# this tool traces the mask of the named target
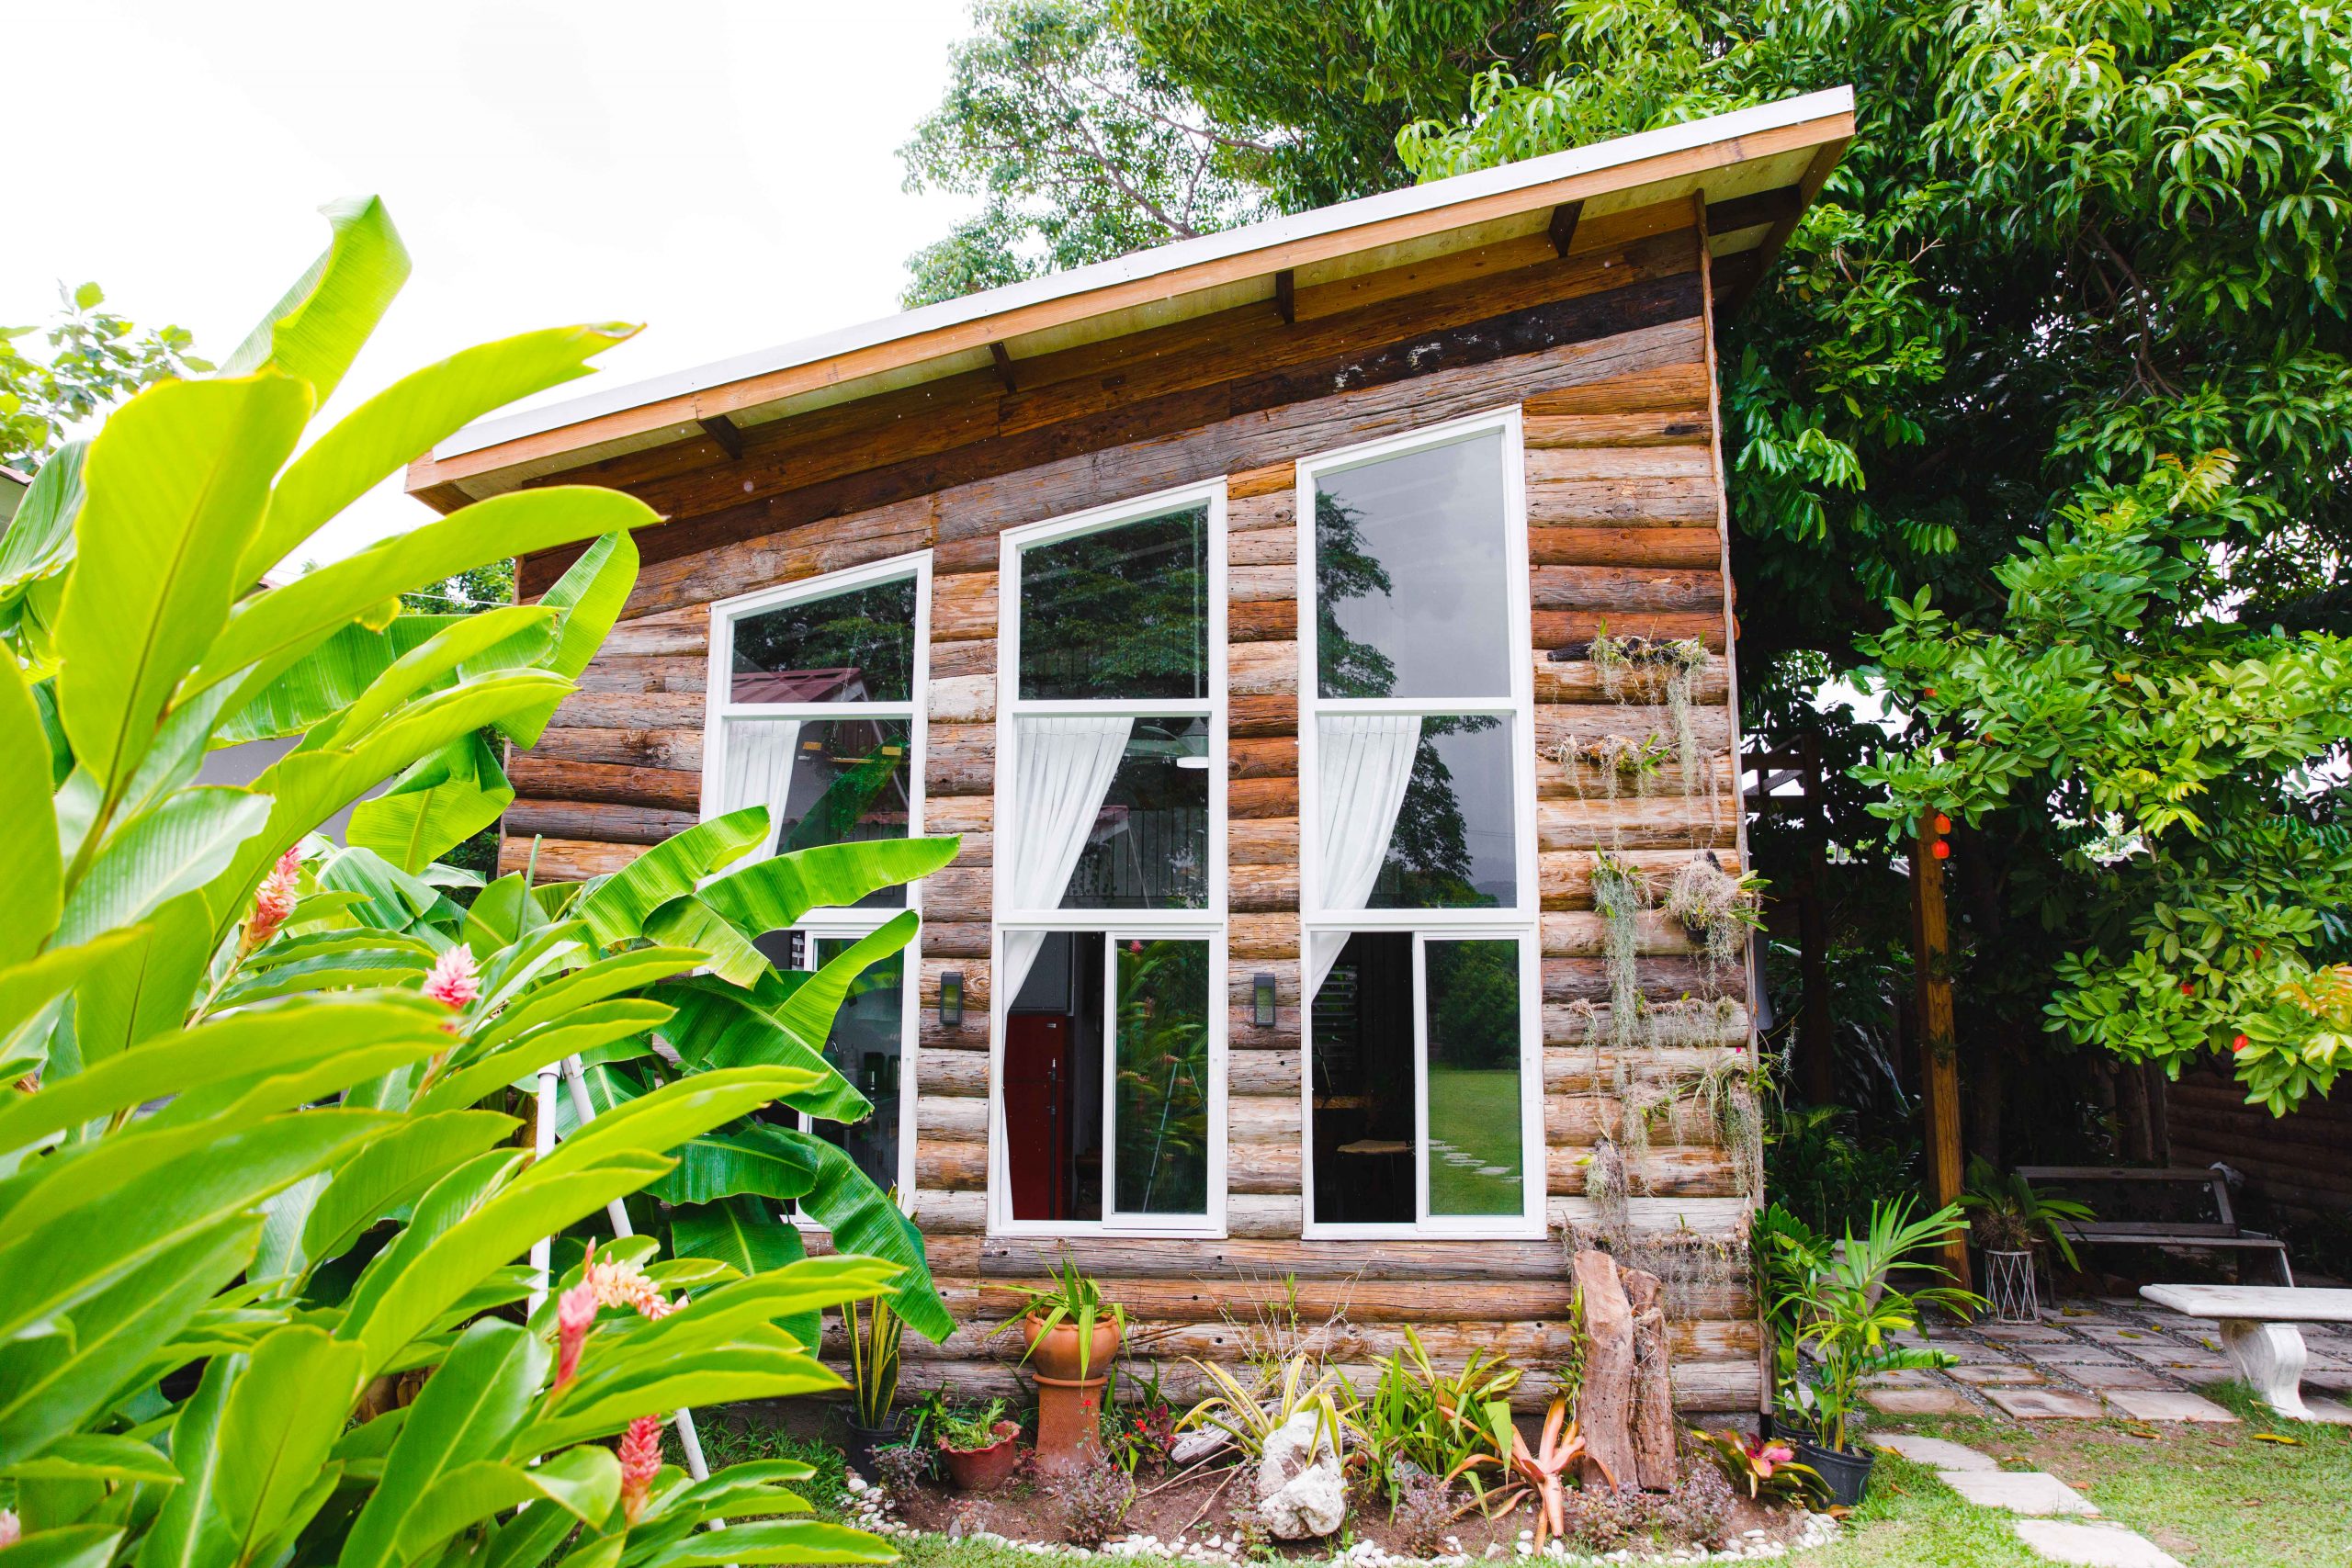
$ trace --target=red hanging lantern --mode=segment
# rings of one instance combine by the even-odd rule
[[[1949,834],[1952,829],[1953,824],[1948,816],[1939,812],[1933,819],[1932,825],[1935,832],[1939,835]]]
[[[1932,843],[1930,850],[1931,856],[1939,861],[1949,860],[1951,852],[1950,844],[1939,838]]]

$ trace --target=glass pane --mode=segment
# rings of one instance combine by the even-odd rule
[[[1207,696],[1207,512],[1202,506],[1025,550],[1021,558],[1020,697],[1050,699],[1194,699]]]
[[[1425,942],[1430,1210],[1432,1215],[1515,1215],[1522,1212],[1523,1162],[1521,1131],[1519,943],[1510,940],[1430,940]]]
[[[1363,907],[1390,908],[1515,907],[1518,900],[1513,798],[1513,721],[1498,716],[1424,717],[1406,786],[1374,883]],[[1328,771],[1320,810],[1369,809],[1363,803],[1381,799],[1378,790],[1344,790]],[[1376,748],[1362,747],[1340,754],[1368,770],[1396,761]],[[1326,746],[1349,719],[1328,717],[1320,721]]]
[[[723,812],[764,803],[775,826],[777,853],[828,844],[906,837],[910,823],[910,750],[908,721],[900,719],[728,719],[720,806]],[[861,902],[861,907],[900,908],[907,901],[903,886],[880,890]]]
[[[1317,494],[1317,660],[1320,694],[1332,697],[1509,696],[1511,689],[1512,626],[1507,586],[1502,436],[1494,433],[1320,476]]]
[[[819,1122],[819,1134],[842,1147],[876,1186],[887,1191],[899,1183],[899,1100],[904,1013],[904,954],[897,953],[870,965],[852,986],[824,1047],[826,1056],[875,1106],[872,1115],[852,1126]],[[820,938],[815,945],[818,967],[832,961],[852,944],[847,938]]]
[[[1008,1010],[1004,1034],[1002,1095],[1010,1211],[1015,1220],[1093,1221],[1102,1219],[1104,983],[1103,936],[1101,932],[1056,932],[1044,935],[1035,961]]]
[[[743,616],[733,623],[731,699],[739,703],[801,703],[910,700],[913,674],[916,583],[910,576]]]
[[[1311,1015],[1314,1217],[1320,1224],[1410,1223],[1416,1219],[1413,1151],[1416,1120],[1410,933],[1361,932],[1351,935],[1317,993]]]
[[[1208,745],[1205,723],[1197,719],[1137,719],[1088,840],[1059,903],[1064,908],[1198,908],[1207,907]]]
[[[1115,1211],[1130,1214],[1206,1214],[1208,1180],[1208,1071],[1209,944],[1198,940],[1121,941],[1116,954],[1114,1130]]]

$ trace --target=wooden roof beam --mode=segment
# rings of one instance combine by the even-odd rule
[[[745,449],[741,431],[724,413],[698,418],[695,422],[699,428],[724,450],[729,459],[741,459]]]
[[[1583,210],[1584,201],[1580,198],[1561,204],[1554,209],[1548,226],[1548,234],[1557,256],[1565,257],[1567,254]]]
[[[1011,393],[1018,390],[1012,358],[1002,341],[991,341],[988,346],[997,374],[1006,392]]]
[[[1295,324],[1296,321],[1296,308],[1295,269],[1284,267],[1274,275],[1274,302],[1283,321],[1287,324]]]

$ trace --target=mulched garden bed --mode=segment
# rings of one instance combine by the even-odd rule
[[[1360,1486],[1351,1493],[1350,1517],[1340,1537],[1299,1541],[1272,1541],[1238,1518],[1252,1503],[1253,1471],[1247,1467],[1141,1475],[1121,1532],[1100,1549],[1108,1555],[1152,1552],[1214,1562],[1244,1560],[1269,1549],[1286,1559],[1324,1561],[1345,1550],[1353,1562],[1419,1561],[1404,1529],[1391,1520],[1385,1496]],[[868,1527],[961,1538],[986,1536],[1047,1550],[1071,1551],[1067,1484],[1025,1473],[994,1494],[967,1495],[927,1482],[902,1496],[854,1483],[844,1506]],[[1611,1511],[1600,1495],[1570,1491],[1570,1529],[1585,1538],[1568,1542],[1565,1555],[1691,1562],[1776,1556],[1826,1537],[1830,1522],[1796,1508],[1758,1505],[1736,1495],[1718,1498],[1722,1526],[1704,1546],[1641,1528],[1610,1540],[1607,1525],[1578,1533],[1577,1520]],[[1444,1546],[1431,1561],[1446,1563],[1532,1553],[1534,1515],[1524,1503],[1492,1520],[1472,1510],[1440,1532]]]

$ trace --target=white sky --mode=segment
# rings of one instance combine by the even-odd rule
[[[947,45],[968,31],[965,0],[707,0],[672,6],[590,0],[411,0],[395,7],[326,0],[0,0],[0,47],[16,139],[54,146],[44,171],[23,170],[0,237],[0,322],[46,320],[59,282],[99,281],[112,308],[144,326],[176,321],[195,333],[199,352],[221,358],[326,243],[319,205],[342,195],[382,195],[413,254],[414,276],[327,412],[332,416],[409,370],[468,344],[545,325],[616,319],[647,322],[643,334],[601,359],[604,376],[633,380],[890,313],[911,251],[944,233],[967,202],[904,194],[896,151],[944,90]],[[310,553],[331,558],[430,514],[390,486],[356,505]]]

